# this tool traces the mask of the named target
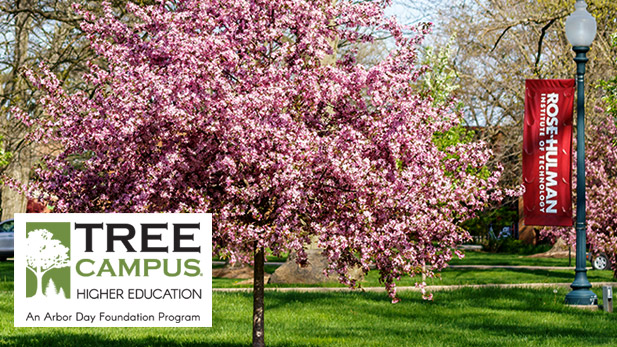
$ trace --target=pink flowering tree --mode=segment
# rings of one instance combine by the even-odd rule
[[[591,252],[597,254],[602,252],[607,255],[614,271],[614,276],[617,276],[616,258],[617,252],[617,197],[615,193],[617,189],[617,145],[616,141],[617,137],[616,114],[606,113],[600,115],[602,123],[591,127],[592,138],[589,147],[587,161],[588,165],[586,182],[589,186],[587,196],[587,237]]]
[[[395,303],[395,281],[402,276],[440,271],[452,257],[455,247],[470,237],[458,225],[500,194],[496,187],[500,171],[485,172],[490,153],[482,143],[458,143],[438,147],[433,140],[459,123],[459,116],[447,105],[433,102],[431,97],[414,86],[427,68],[415,65],[418,45],[427,28],[410,28],[410,35],[402,35],[405,29],[383,14],[383,3],[319,0],[243,1],[162,1],[151,7],[128,6],[138,20],[128,26],[115,18],[108,4],[104,17],[96,18],[86,13],[82,27],[105,66],[92,65],[86,79],[94,88],[94,93],[64,93],[55,77],[44,68],[29,78],[46,92],[42,100],[48,116],[38,124],[32,139],[60,143],[65,151],[47,159],[38,172],[39,185],[33,188],[59,212],[212,212],[214,252],[233,261],[254,264],[254,344],[264,344],[263,266],[265,253],[297,252],[300,263],[307,261],[304,246],[314,240],[328,258],[329,271],[349,286],[358,286],[347,274],[351,266],[368,271],[373,264]],[[377,36],[359,33],[358,28],[374,28],[374,32],[392,35],[396,46],[382,62],[370,67],[356,63],[354,45],[374,41]]]

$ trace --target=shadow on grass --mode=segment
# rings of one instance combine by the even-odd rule
[[[575,270],[549,270],[537,269],[515,268],[504,269],[500,268],[494,269],[453,269],[444,269],[440,274],[443,280],[435,279],[427,279],[426,283],[430,285],[455,284],[478,284],[501,283],[571,283],[574,279]],[[593,282],[614,281],[612,272],[608,271],[588,271],[587,274],[589,281]]]
[[[56,328],[23,328],[28,330],[28,332],[17,336],[0,337],[0,345],[32,347],[33,346],[73,346],[77,347],[98,346],[111,346],[115,347],[124,346],[138,347],[145,346],[210,346],[233,347],[246,346],[250,345],[250,335],[244,336],[245,342],[240,342],[208,341],[207,332],[207,328],[203,328],[204,335],[196,338],[192,341],[188,341],[179,337],[178,335],[168,336],[119,337],[116,336],[110,337],[103,334],[91,334],[89,328],[80,328],[85,332],[79,333],[54,330]],[[282,343],[268,343],[269,346],[289,346],[289,343]],[[313,344],[292,343],[295,346],[312,346]],[[236,336],[234,340],[239,340]],[[174,328],[176,330],[183,328]]]
[[[2,261],[0,264],[0,293],[14,290],[13,289],[14,275],[13,268],[14,264],[13,261]]]
[[[393,305],[385,293],[358,292],[332,293],[266,292],[266,343],[271,346],[309,346],[332,345],[342,346],[455,345],[525,345],[530,344],[559,345],[575,345],[583,339],[591,344],[611,344],[617,333],[617,315],[572,309],[561,304],[568,290],[563,288],[554,293],[552,288],[537,290],[530,289],[467,288],[454,291],[435,292],[435,301],[424,301],[417,292],[400,292],[401,302]],[[214,293],[213,328],[9,328],[10,336],[0,336],[0,345],[31,346],[242,346],[250,344],[250,321],[252,295],[248,293]]]
[[[88,328],[84,328],[84,334],[54,331],[52,328],[38,328],[39,332],[30,332],[26,334],[17,336],[11,336],[4,339],[0,338],[0,345],[4,343],[10,346],[109,346],[130,346],[134,347],[141,346],[221,346],[225,347],[240,346],[246,346],[246,344],[238,343],[212,342],[214,343],[178,341],[173,338],[168,338],[161,336],[115,338],[110,338],[103,335],[93,335],[88,332]]]
[[[574,258],[572,258],[572,263],[569,264],[568,258],[531,258],[527,255],[507,253],[498,253],[480,252],[466,251],[463,260],[455,257],[448,263],[451,265],[519,265],[542,266],[574,266]]]
[[[318,336],[347,339],[354,339],[363,334],[375,339],[398,336],[400,340],[410,337],[418,338],[418,343],[423,340],[422,336],[430,341],[432,334],[438,344],[473,344],[484,339],[521,343],[527,340],[541,342],[551,341],[558,342],[584,340],[593,343],[610,343],[617,335],[617,315],[571,308],[562,303],[569,289],[560,289],[555,294],[552,288],[536,290],[487,288],[483,289],[467,289],[436,293],[435,301],[423,301],[418,293],[401,293],[402,302],[395,305],[389,304],[390,300],[385,294],[373,293],[304,293],[300,295],[293,293],[266,293],[266,312],[273,313],[280,309],[290,311],[292,307],[302,307],[314,305],[317,300],[320,305],[315,310],[322,312],[322,322],[310,329]],[[335,325],[331,323],[346,316],[357,315],[359,319],[350,324]],[[305,319],[310,320],[310,315],[304,314]],[[300,314],[297,319],[304,320]],[[331,312],[324,316],[325,311]]]
[[[400,292],[401,302],[393,305],[386,293],[360,292],[265,292],[266,316],[266,343],[271,346],[310,346],[331,345],[344,346],[455,345],[578,345],[583,341],[589,344],[613,344],[617,331],[617,315],[573,309],[562,304],[568,288],[543,288],[539,289],[495,288],[465,289],[435,292],[435,301],[424,301],[417,292]],[[213,293],[213,328],[12,328],[0,326],[0,345],[31,346],[243,346],[250,344],[250,334],[252,293]],[[522,275],[554,274],[554,271],[515,269]],[[556,274],[560,282],[570,282],[574,274]],[[2,337],[3,330],[10,333]]]
[[[7,261],[0,261],[0,281],[8,281],[12,282],[14,279],[14,273],[13,269],[14,267],[14,263],[11,259]]]

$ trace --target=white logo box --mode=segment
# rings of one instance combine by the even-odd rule
[[[212,214],[168,214],[164,213],[124,214],[111,214],[15,214],[14,311],[14,323],[16,327],[212,327]],[[53,223],[70,222],[70,298],[63,298],[59,295],[47,297],[27,297],[26,278],[27,274],[26,223]],[[121,225],[132,225],[135,230],[133,238],[125,240],[135,251],[131,253],[120,239],[113,241],[113,252],[108,252],[108,233],[115,237],[128,236],[130,231]],[[91,252],[86,252],[86,228],[75,229],[75,225],[103,223],[104,229],[91,228]],[[146,264],[150,269],[145,277]],[[167,261],[167,275],[163,267]],[[183,268],[178,272],[178,261]]]

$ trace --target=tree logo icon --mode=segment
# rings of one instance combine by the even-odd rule
[[[26,297],[53,299],[65,299],[70,298],[70,269],[69,265],[70,255],[70,223],[40,223],[26,223],[27,236],[26,239]]]

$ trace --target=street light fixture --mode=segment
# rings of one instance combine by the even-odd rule
[[[574,60],[577,65],[577,73],[576,77],[577,85],[577,180],[576,233],[576,258],[575,279],[571,285],[572,291],[566,295],[565,302],[571,305],[592,305],[597,304],[597,295],[590,290],[591,286],[586,273],[586,211],[585,182],[585,153],[584,118],[585,114],[584,101],[584,84],[585,64],[588,60],[586,54],[596,34],[597,27],[595,19],[586,9],[587,5],[584,0],[577,0],[575,4],[575,11],[567,18],[565,28],[567,38],[576,54]]]

